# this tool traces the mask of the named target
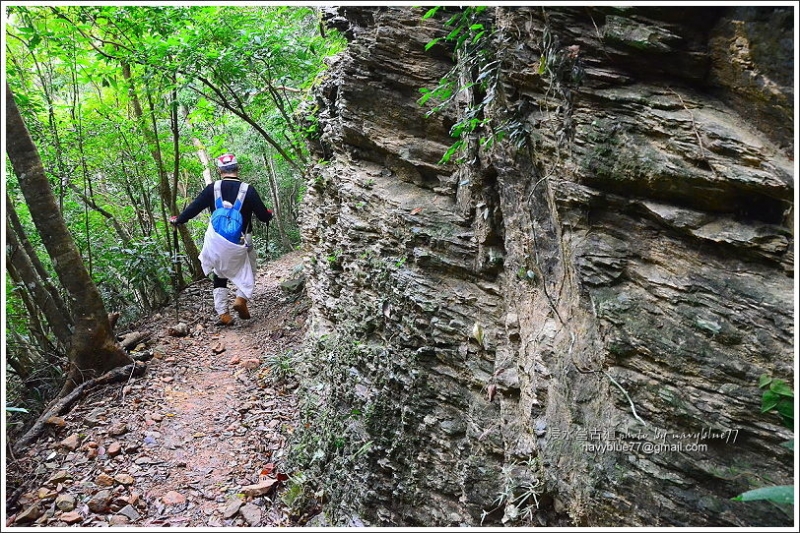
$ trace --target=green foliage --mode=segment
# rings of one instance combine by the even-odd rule
[[[487,6],[471,6],[458,11],[449,17],[443,25],[451,30],[445,37],[432,39],[424,49],[429,50],[442,41],[452,43],[456,52],[457,63],[434,89],[421,88],[422,97],[418,99],[418,104],[424,106],[431,100],[440,102],[427,112],[428,116],[452,107],[462,95],[467,94],[467,100],[472,101],[470,93],[475,92],[482,95],[479,102],[468,105],[450,131],[451,137],[458,139],[444,154],[438,163],[445,164],[468,146],[466,140],[472,133],[481,131],[490,121],[484,117],[484,108],[495,98],[495,89],[500,61],[490,61],[486,41],[491,32],[488,28],[489,24],[483,16]],[[500,139],[494,135],[483,136],[479,141],[483,144],[490,144]],[[433,17],[441,10],[438,6],[424,14],[423,19]],[[475,79],[470,76],[464,83],[460,81],[465,73],[477,72]]]
[[[330,255],[326,256],[326,260],[332,267],[336,267],[340,266],[342,255],[342,249],[335,249]]]
[[[152,155],[157,148],[168,173],[174,156],[168,112],[177,104],[185,111],[187,129],[182,124],[178,148],[180,171],[198,180],[202,170],[191,137],[198,137],[212,155],[234,149],[251,169],[259,167],[260,161],[248,161],[243,151],[249,126],[222,104],[228,103],[269,131],[273,138],[286,140],[286,153],[301,160],[306,152],[304,132],[295,122],[294,110],[310,96],[308,92],[325,67],[324,58],[341,50],[347,42],[334,29],[320,35],[317,12],[311,7],[269,6],[207,6],[171,7],[99,5],[95,6],[9,6],[9,16],[6,73],[62,203],[64,217],[87,257],[98,267],[107,262],[95,255],[124,254],[119,246],[109,246],[106,238],[108,222],[86,206],[66,185],[71,184],[119,218],[122,225],[136,237],[155,240],[159,250],[167,250],[166,236],[146,220],[136,226],[136,209],[123,210],[135,199],[159,218],[158,170]],[[153,273],[132,257],[111,260],[127,281],[135,284]],[[280,168],[281,186],[297,203],[304,189],[297,174]],[[131,93],[137,92],[146,116],[141,123],[130,118]],[[153,125],[159,130],[159,146],[148,145],[142,133]],[[94,272],[104,284],[119,284],[114,275]],[[121,64],[131,69],[130,80],[121,76]],[[210,86],[226,88],[227,92],[215,93]],[[148,116],[148,104],[152,103],[155,116]]]
[[[734,501],[748,501],[767,500],[779,504],[785,504],[794,505],[794,487],[790,485],[787,486],[769,486],[747,491],[733,498]]]
[[[486,32],[485,25],[479,21],[479,16],[488,8],[485,6],[471,6],[452,14],[445,23],[445,27],[452,29],[445,38],[435,38],[426,45],[425,49],[428,50],[443,39],[450,42],[455,42],[455,48],[460,48],[466,44],[477,44],[484,36]],[[436,6],[425,13],[422,18],[424,20],[434,17],[440,10],[445,9],[440,6]]]
[[[487,114],[491,104],[499,98],[503,99],[502,88],[498,83],[502,70],[518,60],[506,50],[517,45],[508,34],[494,32],[491,15],[484,6],[461,8],[444,22],[444,27],[450,30],[446,36],[436,38],[427,43],[426,50],[449,43],[453,46],[456,64],[434,89],[421,88],[422,97],[417,101],[422,106],[433,100],[439,102],[427,115],[450,109],[457,109],[456,123],[451,127],[450,135],[457,140],[445,153],[439,163],[448,163],[456,154],[474,150],[473,140],[482,148],[489,148],[496,143],[508,138],[515,147],[520,148],[536,138],[529,117],[534,114],[548,117],[537,122],[551,122],[549,108],[557,107],[546,102],[556,95],[559,99],[556,113],[562,116],[554,122],[555,135],[559,145],[570,140],[574,133],[574,122],[570,119],[574,89],[582,82],[584,71],[579,61],[580,46],[562,47],[547,23],[547,13],[542,10],[545,24],[540,38],[526,44],[540,53],[534,72],[543,81],[544,99],[537,110],[528,99],[519,99],[513,102],[504,101],[491,107],[491,114]],[[436,17],[449,8],[435,7],[426,12],[422,19]],[[533,65],[525,65],[525,71]]]
[[[338,503],[324,510],[331,523],[336,524],[347,518],[348,508],[356,508],[364,501],[368,491],[372,490],[375,461],[391,461],[395,464],[410,464],[412,459],[400,456],[413,453],[412,439],[420,438],[413,431],[414,421],[408,420],[408,427],[399,428],[400,412],[407,410],[408,400],[418,390],[405,380],[411,378],[405,365],[413,364],[410,353],[398,357],[389,354],[382,345],[359,340],[351,328],[359,328],[363,321],[343,322],[335,334],[322,336],[304,347],[302,363],[298,366],[304,376],[298,393],[301,409],[301,425],[292,435],[287,461],[293,470],[301,471],[308,481],[304,492],[307,506],[324,499]],[[397,499],[406,497],[405,492],[411,490],[414,480],[413,472],[401,472],[398,479]]]
[[[144,40],[134,53],[128,54],[130,60],[156,70],[176,72],[182,76],[178,87],[188,89],[202,99],[220,105],[226,104],[264,127],[275,138],[289,139],[289,152],[302,153],[306,149],[303,138],[306,133],[296,121],[293,113],[324,67],[323,59],[343,49],[344,41],[334,30],[324,38],[317,33],[317,18],[312,8],[279,6],[196,6],[182,11],[168,10],[149,24],[147,30],[153,37]],[[145,8],[127,6],[115,8],[133,17]],[[213,118],[207,110],[196,118]],[[183,95],[191,102],[190,91]]]
[[[301,518],[308,514],[312,507],[309,503],[322,496],[322,494],[316,494],[311,486],[307,475],[302,471],[298,471],[291,475],[288,481],[287,488],[281,494],[281,500],[286,506],[291,516]]]
[[[759,378],[759,388],[766,389],[762,396],[762,401],[761,412],[764,413],[774,411],[779,415],[782,422],[785,427],[792,429],[794,428],[794,420],[793,413],[794,407],[793,392],[787,383],[783,380],[770,378],[769,376],[764,375]]]
[[[779,416],[783,425],[790,429],[794,428],[793,415],[794,405],[793,392],[789,386],[784,380],[772,378],[767,375],[762,375],[759,379],[758,386],[762,389],[766,389],[762,395],[761,413],[776,412]],[[747,491],[733,498],[734,501],[749,501],[766,500],[778,504],[794,505],[794,487],[789,485],[763,487]],[[794,441],[789,441],[782,444],[790,450],[794,450]]]
[[[125,280],[127,286],[133,287],[150,283],[155,279],[159,279],[165,282],[170,279],[171,269],[171,258],[167,252],[155,238],[145,238],[133,241],[126,246],[109,246],[106,256],[109,260],[107,269]],[[134,297],[130,293],[129,298]]]
[[[255,184],[268,206],[273,202],[262,155],[273,158],[290,246],[301,239],[295,218],[306,187],[298,170],[307,154],[306,137],[316,135],[315,128],[301,124],[299,110],[313,99],[310,90],[323,77],[326,57],[341,51],[347,41],[333,28],[321,35],[317,8],[302,6],[236,6],[60,5],[12,5],[7,8],[5,73],[59,203],[60,210],[108,309],[123,312],[123,323],[164,304],[173,268],[164,217],[183,207],[205,186],[196,141],[213,157],[224,151],[234,151],[242,163],[243,177]],[[57,375],[59,368],[46,334],[37,336],[19,289],[8,284],[6,339],[13,362],[33,353],[34,377]],[[47,271],[57,285],[51,264],[19,192],[14,175],[9,169],[6,186],[29,239]],[[46,386],[25,384],[9,371],[9,400],[34,412],[37,400],[28,391],[44,400],[50,392]],[[267,249],[271,257],[288,250],[278,241],[274,223],[266,243],[266,231],[259,236],[259,252]],[[205,224],[204,214],[187,226],[196,243],[201,242]],[[139,120],[134,112],[134,95],[143,115]],[[268,144],[258,128],[275,140],[277,147]],[[305,107],[315,116],[312,104]]]
[[[265,359],[264,364],[267,370],[264,374],[268,382],[273,385],[281,383],[296,375],[299,355],[291,350],[287,350],[269,356]]]

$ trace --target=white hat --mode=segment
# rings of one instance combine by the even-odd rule
[[[230,153],[226,153],[216,158],[216,163],[219,168],[225,167],[233,165],[237,165],[238,163],[234,154]]]

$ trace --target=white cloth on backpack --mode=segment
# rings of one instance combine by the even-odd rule
[[[248,300],[252,298],[254,288],[256,264],[256,253],[254,248],[239,244],[234,244],[218,234],[209,222],[205,235],[203,247],[199,257],[205,276],[213,271],[219,278],[226,278],[235,284]]]

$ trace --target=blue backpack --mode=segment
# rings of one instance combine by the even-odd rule
[[[211,216],[211,225],[218,234],[227,240],[236,244],[240,243],[241,238],[243,231],[243,218],[241,214],[241,208],[248,189],[248,183],[240,183],[238,193],[234,204],[232,205],[228,202],[224,202],[221,195],[221,180],[217,180],[214,185],[215,209]]]

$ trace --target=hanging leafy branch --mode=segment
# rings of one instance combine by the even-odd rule
[[[433,39],[426,46],[426,51],[444,43],[452,43],[456,64],[434,89],[421,88],[422,97],[417,102],[423,106],[430,100],[439,102],[426,114],[430,115],[448,109],[457,108],[457,122],[451,127],[450,136],[458,139],[447,151],[439,163],[447,163],[457,153],[466,149],[471,135],[479,133],[478,141],[481,146],[488,147],[508,136],[515,146],[520,147],[531,138],[531,126],[525,118],[532,111],[524,101],[511,104],[503,100],[502,87],[498,84],[502,67],[514,61],[504,47],[507,37],[494,31],[490,14],[486,12],[486,7],[476,6],[459,10],[445,21],[443,27],[451,29],[446,36]],[[559,145],[571,139],[575,129],[571,117],[573,91],[581,84],[584,72],[579,59],[580,49],[578,45],[563,47],[550,28],[547,11],[542,7],[543,28],[540,39],[531,45],[539,50],[539,59],[533,71],[543,82],[546,91],[539,110],[547,113],[549,99],[553,96],[559,97],[559,119],[554,131]],[[436,7],[426,12],[422,19],[430,18],[442,12],[446,8]],[[495,106],[492,118],[486,115],[487,108],[499,98],[500,104]]]
[[[454,155],[465,148],[468,136],[481,130],[491,120],[485,117],[484,109],[494,100],[500,61],[492,60],[488,48],[488,38],[491,34],[489,19],[485,16],[486,6],[476,6],[463,9],[450,16],[443,26],[452,30],[445,36],[433,39],[424,48],[429,50],[441,42],[453,43],[456,64],[434,89],[421,88],[422,97],[418,101],[418,105],[424,105],[431,99],[440,102],[425,115],[428,116],[456,106],[462,101],[467,104],[461,109],[458,120],[450,129],[451,137],[458,139],[445,153],[439,163],[444,164],[450,161]],[[485,145],[501,139],[503,132],[493,135],[480,137],[480,142]],[[424,14],[423,20],[433,17],[445,8],[435,7]]]

